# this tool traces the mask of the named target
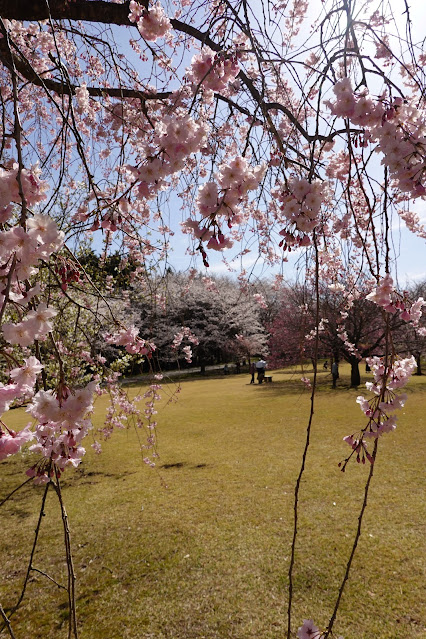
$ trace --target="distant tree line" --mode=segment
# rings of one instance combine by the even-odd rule
[[[383,321],[382,312],[373,301],[368,300],[366,283],[361,281],[354,287],[341,287],[331,288],[323,283],[318,288],[318,295],[314,287],[291,285],[283,286],[273,321],[268,325],[270,358],[271,366],[278,367],[296,363],[304,359],[313,359],[317,317],[319,344],[317,355],[338,362],[342,359],[351,365],[351,386],[357,387],[360,383],[360,363],[363,359],[377,355],[383,356],[385,347],[386,325]],[[393,335],[392,348],[394,352],[405,356],[414,355],[417,362],[417,374],[422,374],[421,359],[426,349],[426,339],[422,334],[425,322],[423,317],[419,328],[401,318],[401,313],[394,312],[388,319]],[[420,296],[426,296],[426,282],[411,285],[406,292],[407,297],[414,299]]]
[[[182,350],[173,346],[174,338],[183,327],[189,329],[198,342],[191,343],[192,359],[191,366],[198,366],[203,373],[207,365],[229,362],[249,362],[255,356],[268,356],[268,367],[275,368],[314,360],[315,330],[317,315],[319,320],[319,346],[316,356],[333,361],[347,361],[351,368],[351,387],[360,385],[360,361],[375,355],[383,355],[386,332],[381,310],[367,296],[368,282],[360,279],[354,287],[348,278],[347,286],[332,287],[321,282],[316,293],[314,286],[285,283],[277,286],[264,279],[242,289],[239,282],[229,277],[204,276],[200,273],[189,274],[169,272],[164,276],[151,275],[144,288],[132,284],[130,274],[137,265],[121,258],[118,252],[103,259],[90,249],[86,249],[79,257],[79,261],[89,275],[117,305],[121,300],[124,312],[132,316],[142,335],[157,346],[151,362],[129,359],[128,374],[146,370],[154,364],[155,368],[165,370],[178,366],[189,367]],[[418,328],[403,320],[398,312],[389,318],[394,338],[392,346],[395,352],[405,356],[414,355],[417,362],[417,374],[422,374],[422,357],[426,349],[426,339],[423,335],[424,319]],[[426,281],[408,286],[406,295],[410,298],[426,297]],[[115,358],[118,348],[106,346],[100,338],[96,345],[110,360]]]

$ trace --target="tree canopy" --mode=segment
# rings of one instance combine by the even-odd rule
[[[227,278],[207,278],[194,273],[187,277],[181,274],[169,275],[165,280],[160,280],[154,296],[149,299],[134,292],[132,306],[134,312],[140,314],[137,322],[140,332],[148,337],[156,346],[154,359],[162,368],[181,359],[183,364],[183,357],[201,367],[204,373],[206,364],[213,364],[246,358],[267,351],[267,343],[266,330],[261,321],[261,309],[253,297],[241,291],[237,283]],[[179,346],[185,342],[186,351],[177,350],[175,335],[179,335]]]

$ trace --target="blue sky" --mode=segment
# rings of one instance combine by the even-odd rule
[[[395,250],[398,257],[397,272],[401,287],[407,282],[426,279],[425,244],[424,240],[415,236],[405,228],[404,222],[397,222],[393,230],[394,234]],[[200,256],[192,257],[185,252],[190,242],[189,236],[181,233],[179,226],[181,220],[180,211],[180,201],[176,196],[172,196],[169,207],[174,213],[170,217],[169,223],[175,234],[171,240],[173,250],[170,255],[170,264],[174,269],[182,271],[194,266],[200,270],[212,274],[230,274],[222,259],[222,254],[210,250],[208,257],[210,265],[210,269],[204,269]],[[288,261],[279,266],[266,268],[264,262],[253,252],[236,261],[231,263],[236,275],[244,268],[249,272],[253,269],[254,276],[261,277],[272,276],[281,272],[286,279],[293,280],[295,276],[295,264],[301,253],[294,253],[288,256]],[[424,26],[426,22],[426,2],[422,0],[411,0],[410,5],[413,39],[420,40],[424,37]],[[309,15],[300,37],[301,42],[309,33],[311,24],[317,19],[324,7],[320,0],[311,0],[309,6]],[[392,0],[391,5],[395,16],[401,16],[401,28],[403,25],[403,17],[405,6],[403,0]],[[421,201],[416,204],[415,210],[426,225],[426,203]],[[231,259],[236,252],[233,250],[224,252],[226,259]],[[94,242],[94,247],[99,250],[101,242],[98,234]],[[120,31],[119,40],[125,45],[125,36]],[[250,6],[255,7],[256,2],[252,2]]]

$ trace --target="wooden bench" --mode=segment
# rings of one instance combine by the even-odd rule
[[[264,379],[265,383],[272,383],[272,376],[266,375],[265,374]]]

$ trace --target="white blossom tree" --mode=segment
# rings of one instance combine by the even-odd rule
[[[178,356],[183,357],[174,344],[175,336],[184,328],[189,329],[190,333],[195,339],[190,346],[192,355],[190,359],[205,372],[206,363],[214,364],[241,357],[242,338],[250,345],[249,351],[253,354],[266,352],[266,331],[260,320],[261,308],[249,293],[241,291],[237,283],[228,278],[205,277],[194,273],[190,276],[179,274],[173,275],[159,281],[155,296],[149,304],[144,296],[140,304],[136,304],[141,318],[136,322],[141,333],[147,336],[156,346],[154,360],[164,364],[168,362],[176,362]],[[243,349],[245,358],[247,350]]]

